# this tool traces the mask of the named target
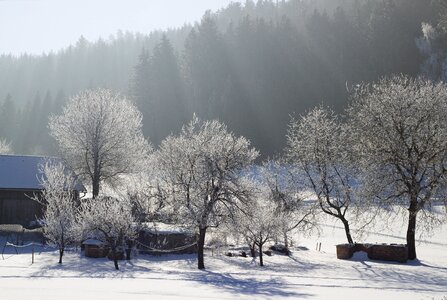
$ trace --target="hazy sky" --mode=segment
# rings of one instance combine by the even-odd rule
[[[24,52],[36,54],[53,50],[58,50],[76,42],[81,35],[90,40],[95,40],[100,37],[108,38],[112,34],[116,33],[119,29],[124,30],[143,32],[149,32],[154,29],[162,29],[170,27],[178,27],[187,22],[198,21],[207,9],[216,10],[232,2],[241,2],[234,0],[0,0],[0,53],[8,53],[19,54]]]

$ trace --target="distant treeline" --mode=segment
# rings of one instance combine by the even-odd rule
[[[178,131],[183,123],[191,118],[194,112],[203,119],[217,118],[226,123],[230,129],[251,139],[263,155],[272,155],[284,147],[286,127],[292,114],[301,114],[317,104],[325,104],[340,112],[348,100],[349,89],[358,82],[375,80],[384,75],[403,73],[413,76],[423,75],[442,80],[447,50],[445,40],[445,8],[442,0],[292,0],[288,1],[248,1],[243,4],[234,3],[215,13],[207,12],[200,23],[173,30],[153,32],[149,34],[121,32],[108,39],[90,42],[81,37],[77,44],[55,53],[40,55],[0,56],[0,139],[10,140],[16,153],[56,154],[56,150],[46,128],[49,114],[58,113],[68,97],[81,90],[92,87],[108,87],[133,98],[144,115],[144,132],[153,144],[157,145],[169,133]]]

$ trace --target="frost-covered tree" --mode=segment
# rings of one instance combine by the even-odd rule
[[[246,187],[240,182],[239,178],[244,169],[252,164],[258,155],[257,151],[250,147],[250,143],[245,137],[238,137],[231,133],[223,123],[216,121],[201,121],[195,117],[190,123],[184,126],[179,136],[170,136],[163,141],[157,154],[158,158],[158,166],[162,180],[165,184],[165,189],[170,192],[170,203],[181,223],[188,223],[199,230],[198,247],[198,269],[205,269],[203,252],[207,228],[219,225],[221,219],[234,209],[238,204],[246,199],[247,191]]]
[[[75,201],[77,196],[75,191],[77,183],[76,178],[72,171],[66,168],[62,163],[58,162],[47,161],[39,167],[43,176],[39,179],[43,188],[42,194],[34,196],[34,200],[38,201],[44,205],[43,221],[44,225],[44,235],[48,242],[59,249],[59,263],[62,263],[65,248],[80,240],[80,233],[77,218],[78,210]]]
[[[88,200],[81,205],[80,222],[85,238],[93,238],[103,242],[106,246],[110,247],[111,253],[114,260],[115,269],[119,270],[118,261],[118,255],[120,248],[124,249],[126,241],[135,239],[136,235],[135,219],[132,213],[132,206],[130,200],[125,198],[121,199],[110,197],[99,197],[97,198]]]
[[[151,155],[151,157],[148,161],[147,167],[147,171],[139,174],[134,174],[131,176],[126,176],[126,180],[125,185],[120,186],[119,194],[121,194],[130,199],[135,217],[138,223],[149,222],[156,220],[164,220],[168,218],[170,213],[167,208],[166,201],[166,193],[163,189],[159,181],[159,177],[152,160],[155,155]]]
[[[5,140],[0,139],[0,154],[8,154],[12,153],[12,151],[10,143],[9,143]]]
[[[301,186],[296,183],[300,180],[300,173],[295,170],[292,165],[280,163],[278,160],[268,160],[260,169],[260,179],[265,190],[264,193],[266,198],[270,200],[275,209],[279,224],[279,230],[282,236],[285,248],[289,248],[289,233],[296,230],[303,234],[309,234],[319,227],[316,224],[317,211],[310,201],[306,201],[301,194]]]
[[[395,204],[407,208],[409,213],[407,233],[407,243],[409,251],[409,259],[416,259],[415,232],[416,232],[417,216],[425,216],[419,220],[420,225],[424,221],[433,221],[429,214],[432,202],[436,199],[445,199],[445,194],[439,194],[445,183],[447,172],[447,85],[443,83],[434,83],[430,81],[421,79],[412,79],[401,75],[388,78],[384,78],[373,84],[363,84],[354,91],[352,96],[353,100],[348,112],[350,125],[355,142],[355,148],[362,159],[361,167],[368,179],[365,183],[370,195],[383,204]]]
[[[283,166],[279,167],[275,162],[269,161],[265,166],[257,168],[255,172],[244,176],[241,180],[244,180],[246,186],[251,186],[248,196],[250,201],[245,202],[242,206],[231,215],[231,220],[227,225],[228,229],[232,234],[236,233],[236,237],[242,237],[250,248],[251,256],[255,257],[256,248],[258,248],[260,265],[263,266],[263,248],[266,243],[276,241],[284,237],[287,248],[287,234],[294,229],[299,229],[303,232],[308,232],[315,227],[313,220],[313,212],[312,207],[307,207],[302,199],[298,198],[296,193],[292,192],[293,187],[284,182],[282,176],[286,176],[287,172]]]
[[[247,211],[239,210],[235,212],[232,226],[234,230],[244,237],[249,244],[253,257],[254,251],[254,246],[257,246],[259,254],[259,260],[260,266],[264,266],[263,257],[263,248],[266,243],[270,241],[274,241],[277,237],[281,235],[282,217],[277,210],[275,204],[272,200],[267,198],[269,190],[259,191],[252,195],[256,198],[247,206],[245,206],[246,210]]]
[[[332,110],[318,107],[298,119],[292,119],[288,129],[287,138],[286,156],[290,163],[300,169],[305,178],[304,186],[315,192],[319,206],[324,213],[340,220],[343,224],[348,243],[354,243],[347,217],[348,210],[355,202],[354,188],[356,183],[355,178],[357,172],[354,166],[345,128]]]
[[[78,175],[91,182],[93,197],[98,197],[101,182],[113,182],[122,174],[131,173],[140,169],[150,150],[150,146],[142,134],[142,115],[131,102],[119,95],[105,89],[97,89],[84,91],[72,97],[64,108],[62,114],[50,118],[49,126],[52,136],[57,140],[62,155]]]

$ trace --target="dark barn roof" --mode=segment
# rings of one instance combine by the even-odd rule
[[[48,161],[56,163],[61,162],[60,158],[51,157],[33,156],[7,155],[0,155],[0,190],[42,190],[43,188],[39,181],[44,175],[40,170],[40,165]],[[77,182],[75,190],[81,192],[87,191],[84,187],[81,182]]]

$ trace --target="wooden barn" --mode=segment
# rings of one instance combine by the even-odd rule
[[[48,160],[59,163],[60,159],[37,156],[0,155],[0,224],[19,224],[25,227],[29,227],[36,220],[42,217],[43,209],[41,204],[31,199],[35,195],[39,195],[42,191],[42,187],[39,180],[44,176],[40,171],[40,165]],[[85,192],[84,186],[79,183],[76,187],[76,194],[78,198],[80,193]]]

